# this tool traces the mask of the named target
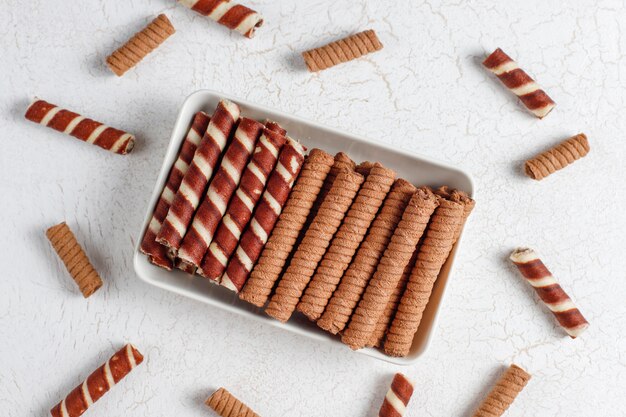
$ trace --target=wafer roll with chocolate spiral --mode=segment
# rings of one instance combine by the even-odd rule
[[[131,372],[135,367],[143,362],[143,356],[133,345],[128,344],[117,352],[104,364],[96,370],[81,384],[73,390],[58,404],[50,410],[52,417],[78,417],[81,415],[123,378]]]
[[[240,4],[235,3],[228,0],[179,0],[181,4],[227,27],[240,33],[248,38],[254,37],[256,29],[263,25],[263,17],[253,10]]]
[[[220,417],[258,417],[260,416],[224,388],[220,388],[215,392],[206,400],[205,404],[216,412]]]
[[[198,112],[194,117],[192,124],[184,140],[176,160],[172,166],[165,185],[154,210],[153,214],[144,234],[140,248],[141,252],[147,255],[150,262],[160,267],[170,270],[173,268],[172,260],[168,254],[167,248],[156,241],[156,237],[167,214],[181,183],[183,178],[187,171],[202,137],[208,126],[209,120],[209,116],[202,112]]]
[[[218,104],[205,133],[195,153],[192,161],[183,179],[160,230],[157,236],[157,242],[167,246],[172,254],[176,255],[193,217],[201,198],[225,147],[239,117],[240,109],[236,104],[227,100],[222,100]]]
[[[102,286],[102,281],[98,273],[94,268],[70,229],[65,222],[64,222],[50,228],[46,231],[46,235],[55,250],[79,288],[84,297],[87,298]]]
[[[291,316],[301,296],[344,218],[358,191],[364,180],[363,176],[353,171],[344,170],[338,174],[330,191],[322,203],[317,214],[307,230],[294,255],[285,273],[279,282],[267,308],[266,313],[282,322],[286,322]]]
[[[111,152],[123,155],[129,153],[133,149],[135,141],[135,136],[126,132],[110,127],[71,111],[59,107],[43,100],[36,99],[28,108],[25,114],[25,118],[31,121],[72,136],[87,143],[93,144]]]
[[[484,60],[483,65],[498,77],[502,83],[520,99],[527,109],[540,119],[544,117],[555,107],[555,103],[526,72],[519,68],[518,64],[499,48]]]
[[[302,53],[303,57],[308,69],[312,72],[317,72],[348,61],[361,57],[361,56],[381,50],[383,47],[374,30],[366,30],[318,48],[313,49]]]
[[[111,54],[106,60],[108,66],[117,76],[121,76],[127,71],[139,63],[147,55],[155,49],[169,37],[175,33],[175,29],[165,14],[160,14],[146,27],[137,33],[122,46]]]
[[[376,325],[401,277],[404,269],[412,256],[418,242],[424,231],[433,212],[439,203],[436,197],[428,188],[420,187],[409,202],[380,261],[374,274],[367,287],[342,336],[342,341],[355,350],[364,347],[367,343],[375,329]]]
[[[532,376],[517,365],[512,364],[499,379],[493,388],[474,413],[472,417],[498,417],[503,415],[526,385]]]
[[[414,390],[415,383],[402,374],[400,373],[396,373],[393,379],[390,387],[386,395],[378,415],[380,417],[400,417],[404,416],[409,402]]]
[[[590,149],[586,134],[580,133],[562,142],[550,149],[525,162],[525,172],[527,176],[535,180],[540,180],[565,167],[577,160],[587,155]]]
[[[336,334],[344,329],[354,309],[357,305],[383,254],[390,241],[394,231],[398,224],[409,201],[417,189],[404,179],[397,179],[392,187],[364,240],[325,309],[323,315],[317,322],[318,326],[332,333]]]
[[[540,259],[538,255],[533,249],[527,248],[518,248],[511,254],[510,258],[517,267],[526,280],[531,284],[541,299],[553,314],[559,323],[571,338],[579,337],[590,325],[575,305]]]
[[[391,187],[395,179],[395,172],[377,163],[370,168],[366,178],[339,229],[333,238],[332,242],[321,261],[303,296],[298,305],[297,309],[310,319],[315,321],[320,318],[329,300],[332,296],[369,228]]]
[[[279,278],[301,232],[305,226],[308,217],[334,161],[332,156],[319,149],[313,149],[307,157],[292,191],[263,251],[246,284],[238,297],[261,308],[266,303],[275,284]]]
[[[264,124],[266,128],[275,132],[283,136],[287,136],[287,132],[279,123],[269,119],[266,119]]]

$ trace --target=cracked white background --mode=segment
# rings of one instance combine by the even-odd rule
[[[534,375],[530,383],[510,409],[507,416],[618,416],[626,414],[626,284],[624,171],[626,119],[626,3],[621,1],[575,2],[408,1],[248,0],[267,19],[254,40],[246,39],[169,0],[95,1],[3,1],[0,7],[0,122],[2,127],[0,224],[3,238],[0,244],[0,408],[4,416],[41,416],[126,341],[136,343],[147,360],[89,411],[91,416],[210,416],[202,401],[215,388],[225,386],[264,416],[375,416],[394,372],[401,371],[418,380],[407,416],[469,416],[505,366],[514,361]],[[187,95],[200,88],[211,88],[457,165],[472,173],[477,183],[477,207],[470,220],[431,348],[414,366],[401,368],[248,320],[149,286],[138,279],[131,268],[133,248],[179,107]],[[26,121],[22,115],[34,95],[138,135],[137,147],[128,157],[114,155]],[[578,340],[569,339],[506,258],[517,245],[534,246],[592,325]],[[501,46],[546,89],[558,105],[544,120],[535,119],[480,64],[486,53]],[[85,301],[44,237],[44,229],[63,220],[67,221],[104,279],[104,287]],[[385,47],[381,52],[318,74],[307,73],[299,52],[366,28],[375,28]],[[178,32],[134,70],[117,79],[104,65],[105,57],[161,11],[169,16]],[[539,183],[521,174],[523,160],[580,131],[589,135],[592,150],[588,157]]]

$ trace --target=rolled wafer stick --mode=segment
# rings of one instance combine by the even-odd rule
[[[575,305],[540,259],[538,255],[533,249],[527,248],[518,248],[511,254],[510,258],[517,267],[520,272],[533,287],[541,299],[553,314],[559,323],[571,338],[575,338],[581,335],[590,325]]]
[[[518,64],[499,48],[498,48],[484,60],[483,65],[498,77],[502,83],[520,99],[527,109],[540,119],[544,117],[555,107],[555,103],[526,72],[519,68]]]
[[[239,184],[243,172],[255,147],[256,142],[263,130],[263,125],[251,119],[243,118],[236,129],[233,139],[225,152],[218,170],[212,179],[205,195],[194,216],[192,223],[183,240],[177,256],[185,262],[195,267],[199,266],[213,238],[215,232],[226,211],[228,205],[232,196]]]
[[[46,235],[55,250],[79,288],[84,297],[87,298],[102,286],[102,281],[98,273],[94,268],[70,229],[65,222],[64,222],[50,228],[46,231]]]
[[[378,416],[381,417],[400,417],[404,416],[409,402],[414,390],[415,383],[402,374],[396,372],[389,389],[381,406]]]
[[[52,417],[77,417],[81,415],[116,384],[133,370],[138,365],[142,363],[144,358],[140,352],[131,344],[127,344],[110,358],[107,362],[97,369],[81,384],[74,389],[58,404],[50,410]]]
[[[532,376],[517,365],[512,364],[501,376],[487,396],[474,413],[472,417],[497,417],[502,416],[526,385]]]
[[[222,417],[258,417],[260,416],[224,388],[221,388],[216,391],[206,400],[205,404],[209,407],[213,409],[216,413]]]
[[[274,121],[267,119],[266,118],[265,124],[264,122],[266,128],[275,132],[283,136],[287,136],[287,131],[278,123]]]
[[[307,157],[292,191],[263,251],[246,284],[238,297],[261,308],[266,303],[275,284],[281,274],[301,232],[305,226],[307,219],[315,201],[333,164],[333,157],[320,149],[313,149]]]
[[[181,4],[227,27],[240,33],[248,38],[254,37],[256,29],[263,25],[263,17],[253,10],[240,4],[235,3],[228,0],[179,0]]]
[[[333,293],[336,289],[359,246],[364,238],[395,179],[395,172],[377,163],[370,168],[365,180],[344,219],[332,242],[318,266],[316,271],[296,308],[311,320],[315,321],[320,318]]]
[[[151,219],[144,234],[140,248],[141,252],[147,255],[150,262],[168,270],[172,269],[172,261],[167,252],[167,248],[156,241],[156,237],[167,214],[181,183],[183,178],[187,171],[199,143],[209,124],[209,116],[202,112],[198,112],[194,117],[192,124],[184,140],[177,158],[170,170],[165,186],[158,200]]]
[[[285,323],[291,316],[302,294],[324,254],[356,195],[364,179],[363,176],[353,171],[344,170],[338,174],[330,191],[322,203],[317,214],[307,230],[294,255],[285,273],[279,282],[275,292],[271,299],[265,313]]]
[[[419,240],[423,233],[430,218],[438,203],[436,196],[428,188],[420,187],[410,200],[374,274],[367,287],[342,336],[342,341],[354,350],[364,347],[374,331],[377,323],[404,270],[412,255]]]
[[[550,149],[525,162],[525,171],[526,175],[535,180],[540,180],[565,167],[577,160],[587,155],[590,149],[589,143],[585,134],[580,133],[562,142]]]
[[[227,210],[218,227],[213,239],[202,261],[199,273],[203,276],[214,280],[219,281],[227,266],[229,260],[238,245],[241,235],[251,219],[254,208],[261,197],[268,178],[275,167],[280,150],[287,138],[264,127],[263,133],[257,143],[254,153],[243,174],[238,188],[228,206]]]
[[[324,46],[303,52],[302,55],[309,71],[314,72],[320,71],[328,68],[360,57],[373,52],[381,50],[383,46],[380,42],[374,30],[367,30],[328,44]]]
[[[323,315],[317,322],[318,326],[332,333],[336,334],[344,329],[354,309],[357,305],[383,254],[390,241],[394,231],[397,226],[408,203],[416,189],[413,185],[402,179],[397,179],[385,199],[382,207],[373,222],[364,240],[325,309]]]
[[[60,132],[68,134],[82,141],[96,145],[106,150],[119,154],[127,154],[134,148],[135,136],[120,130],[105,125],[101,123],[85,117],[42,100],[36,99],[28,108],[25,114],[25,118],[31,121],[51,128]]]
[[[192,161],[185,175],[170,207],[167,215],[157,236],[157,242],[167,246],[172,254],[176,255],[202,197],[206,186],[210,179],[239,116],[240,110],[236,104],[227,100],[221,100],[218,104],[205,133],[195,153]]]
[[[288,137],[285,144],[282,148],[275,169],[268,178],[266,188],[254,211],[254,215],[248,227],[241,237],[239,244],[228,264],[227,268],[222,277],[220,284],[236,292],[241,291],[251,271],[259,257],[277,221],[288,198],[293,185],[301,169],[304,158],[305,147]]]
[[[175,33],[175,29],[165,14],[160,14],[147,26],[131,38],[122,46],[112,53],[106,60],[108,66],[117,76],[121,76],[127,71],[139,63],[147,55],[155,49],[169,37]]]
[[[313,220],[326,196],[330,191],[335,179],[339,173],[345,170],[351,171],[355,170],[356,164],[348,155],[342,152],[340,152],[335,155],[333,164],[325,179],[317,198],[309,214],[307,221],[308,224]]]

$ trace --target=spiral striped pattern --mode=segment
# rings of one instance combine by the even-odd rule
[[[181,4],[227,27],[240,33],[248,38],[254,37],[256,29],[263,25],[263,17],[253,10],[245,6],[226,0],[180,0]]]
[[[414,382],[402,374],[397,372],[394,377],[378,414],[379,417],[401,417],[405,415],[407,406],[414,391]]]

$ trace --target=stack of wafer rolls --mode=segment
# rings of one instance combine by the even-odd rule
[[[400,417],[404,416],[409,402],[414,390],[415,383],[402,374],[400,373],[396,373],[379,411],[378,417]]]
[[[207,129],[195,153],[189,169],[185,175],[159,232],[157,236],[157,242],[167,246],[172,254],[176,254],[185,235],[201,198],[225,147],[230,135],[239,117],[240,109],[236,104],[227,100],[221,100],[218,105],[210,121]]]
[[[220,388],[215,392],[206,400],[205,404],[216,412],[220,417],[260,417],[255,412],[224,388]]]
[[[471,415],[474,417],[498,417],[503,415],[529,381],[531,377],[525,370],[514,364],[512,364],[500,377],[493,388],[482,402],[476,411]]]
[[[179,0],[181,4],[227,27],[240,33],[248,38],[252,38],[255,34],[255,30],[263,24],[263,19],[261,15],[245,6],[226,0]]]
[[[585,134],[580,133],[562,142],[557,145],[525,162],[525,171],[526,175],[535,180],[540,180],[565,167],[588,154],[590,148],[588,140]]]

